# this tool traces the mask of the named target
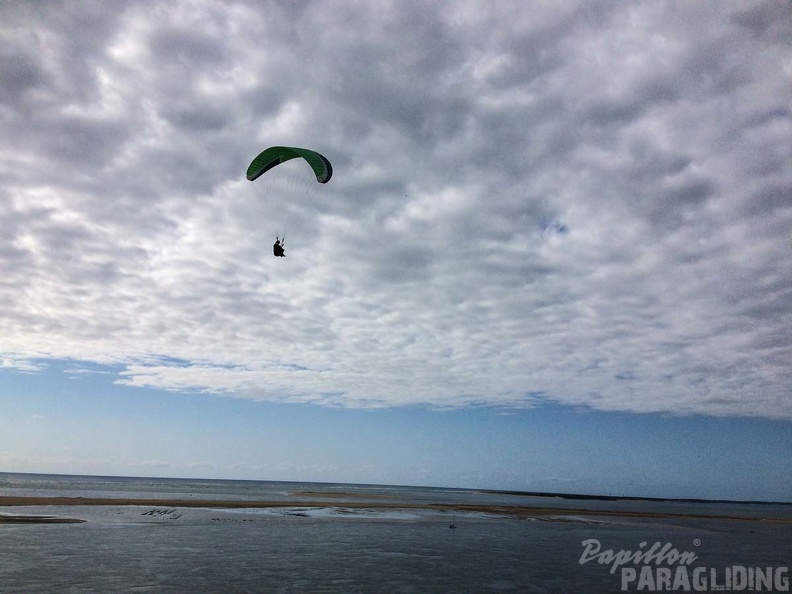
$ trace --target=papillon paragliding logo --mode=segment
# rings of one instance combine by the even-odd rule
[[[263,207],[266,211],[268,221],[272,226],[273,235],[284,237],[292,228],[294,218],[300,214],[301,210],[310,203],[320,187],[318,184],[326,184],[332,177],[333,169],[329,160],[318,152],[306,148],[279,146],[274,146],[266,149],[253,159],[248,168],[246,176],[250,182],[261,178],[263,182],[264,202]],[[296,159],[291,166],[283,167],[278,166]],[[270,171],[279,168],[274,172]]]

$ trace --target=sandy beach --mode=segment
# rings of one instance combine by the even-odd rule
[[[54,497],[0,496],[0,509],[27,506],[140,506],[182,508],[240,509],[247,508],[319,508],[330,507],[352,509],[394,509],[429,510],[451,512],[475,512],[524,518],[562,516],[613,517],[663,519],[691,519],[754,522],[792,523],[792,519],[780,518],[762,518],[728,515],[713,515],[645,512],[576,508],[533,507],[529,506],[428,503],[417,503],[390,501],[339,501],[330,499],[329,494],[303,493],[303,497],[314,497],[322,500],[300,498],[292,500],[270,501],[215,500],[207,499],[162,499]],[[0,523],[18,522],[36,522],[36,516],[17,516],[0,514]],[[40,516],[39,521],[48,523],[74,520]],[[353,498],[353,494],[333,493],[334,498]]]

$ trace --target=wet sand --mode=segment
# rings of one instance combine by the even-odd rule
[[[332,501],[324,494],[315,493],[309,494],[304,492],[303,496],[320,498],[322,501],[301,499],[274,501],[244,501],[238,500],[114,498],[0,496],[0,507],[37,506],[138,506],[180,508],[236,509],[277,508],[322,508],[331,507],[345,509],[395,509],[428,510],[451,512],[473,512],[524,518],[556,516],[616,517],[631,518],[707,520],[754,522],[792,523],[792,519],[780,518],[761,518],[744,516],[646,512],[576,508],[564,508],[494,505],[394,502],[376,501]],[[8,522],[8,518],[17,518],[25,516],[0,516],[0,523]],[[343,498],[352,495],[343,493],[333,493],[337,497]],[[62,518],[56,520],[73,521]]]

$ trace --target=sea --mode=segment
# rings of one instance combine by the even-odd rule
[[[119,505],[0,506],[1,516],[45,516],[83,520],[79,523],[0,523],[0,593],[219,592],[344,592],[423,593],[456,592],[788,591],[792,556],[792,504],[577,499],[464,489],[319,483],[45,475],[0,473],[0,496],[119,498]],[[283,507],[222,509],[199,504],[203,500],[286,502]],[[496,506],[519,506],[556,509],[552,514],[532,517],[497,513]],[[579,509],[671,514],[676,517],[603,516],[579,513]],[[127,505],[128,499],[195,500],[199,506]],[[399,503],[438,504],[429,508],[398,508]],[[390,502],[397,507],[364,507],[366,502]],[[471,505],[476,509],[458,510],[454,505]],[[343,507],[345,500],[361,507]],[[296,504],[311,500],[311,507]]]

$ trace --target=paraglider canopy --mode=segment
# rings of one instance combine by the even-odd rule
[[[332,175],[332,165],[325,157],[317,152],[308,149],[293,147],[274,146],[266,149],[253,160],[247,170],[247,179],[253,181],[266,172],[280,164],[295,158],[302,158],[311,166],[318,182],[323,184],[329,181]]]

